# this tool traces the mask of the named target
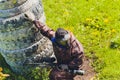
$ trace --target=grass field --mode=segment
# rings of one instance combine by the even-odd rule
[[[58,0],[43,0],[43,4],[45,13],[46,15],[46,19],[47,25],[56,30],[56,28],[61,27],[65,28],[65,29],[69,30],[75,34],[75,35],[83,45],[84,46],[85,54],[85,55],[90,57],[90,59],[93,59],[93,63],[91,63],[94,67],[96,72],[98,73],[97,78],[96,80],[120,80],[120,37],[120,10],[119,3],[120,5],[120,0]]]
[[[84,47],[85,55],[89,57],[89,58],[93,60],[93,63],[91,63],[97,73],[95,80],[120,80],[120,10],[119,3],[120,5],[120,0],[42,0],[45,13],[46,17],[46,23],[47,25],[55,30],[59,27],[65,28],[73,33],[83,45]],[[4,71],[5,73],[10,70],[8,70],[5,66],[6,71]],[[21,78],[21,80],[26,80],[23,78]],[[42,79],[45,80],[47,79]]]

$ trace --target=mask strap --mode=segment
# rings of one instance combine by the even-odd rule
[[[52,38],[51,39],[52,43],[56,42],[56,38],[54,37]]]

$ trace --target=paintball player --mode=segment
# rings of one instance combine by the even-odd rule
[[[57,60],[57,64],[61,66],[57,66],[52,69],[49,75],[50,80],[74,80],[75,74],[71,73],[65,70],[68,70],[66,69],[75,70],[79,70],[83,62],[84,53],[83,52],[83,48],[80,42],[76,39],[72,33],[68,31],[63,29],[64,28],[59,28],[55,31],[54,31],[51,29],[46,25],[42,23],[38,20],[35,20],[35,19],[34,15],[31,14],[27,15],[29,14],[25,14],[26,18],[34,23],[36,27],[40,30],[41,34],[51,40],[52,44],[53,44],[53,48],[54,54]]]

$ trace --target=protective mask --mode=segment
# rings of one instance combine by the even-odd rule
[[[66,46],[68,41],[70,38],[70,34],[67,34],[63,37],[65,38],[59,39],[56,41],[61,45]]]

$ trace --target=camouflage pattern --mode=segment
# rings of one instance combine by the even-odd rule
[[[38,31],[37,29],[30,21],[26,20],[24,14],[27,13],[31,13],[35,15],[36,19],[39,19],[43,22],[45,22],[45,17],[43,9],[41,0],[0,0],[0,52],[5,59],[6,61],[10,66],[14,72],[22,74],[28,70],[32,66],[24,66],[24,63],[35,62],[36,57],[42,58],[40,57],[50,56],[53,54],[53,50],[51,42]]]

